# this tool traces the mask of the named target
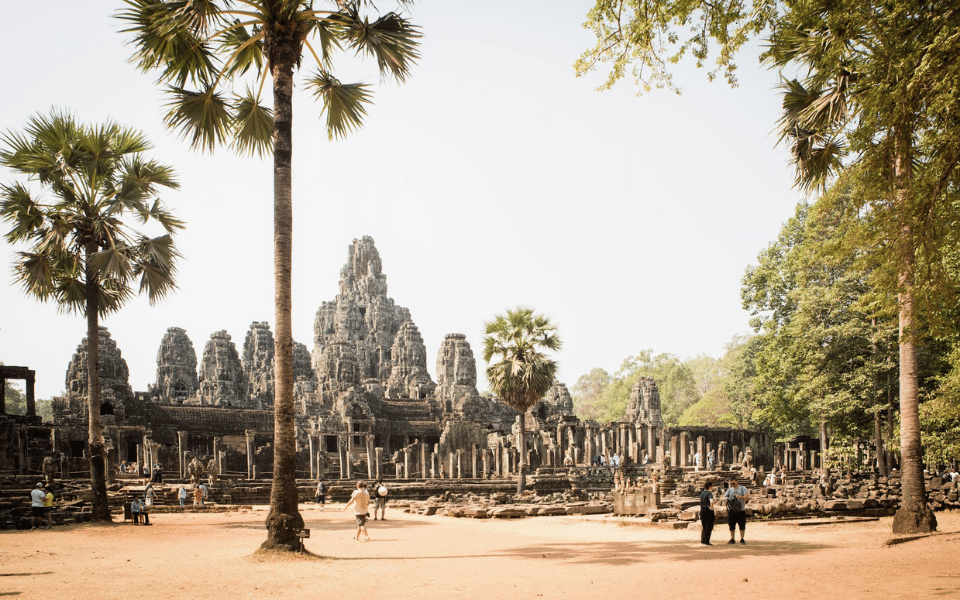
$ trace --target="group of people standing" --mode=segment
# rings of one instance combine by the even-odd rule
[[[720,498],[726,501],[727,517],[730,534],[729,544],[736,544],[735,533],[738,527],[740,532],[739,543],[745,545],[746,503],[749,497],[749,493],[746,487],[740,485],[736,477],[731,478]],[[704,489],[700,494],[700,516],[702,528],[701,535],[701,544],[708,545],[713,545],[710,541],[715,522],[715,512],[713,508],[720,499],[715,498],[711,489],[713,485],[713,481],[705,481]]]
[[[52,526],[52,510],[54,497],[52,491],[45,489],[45,484],[40,481],[31,492],[31,529],[50,529]],[[46,517],[46,525],[43,525],[44,517]]]

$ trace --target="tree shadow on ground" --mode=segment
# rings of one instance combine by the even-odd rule
[[[674,541],[589,542],[541,544],[496,550],[480,554],[455,554],[424,556],[328,557],[334,560],[434,560],[493,558],[524,559],[565,563],[620,566],[648,561],[686,561],[691,562],[728,559],[742,557],[794,556],[833,547],[826,544],[812,544],[792,541],[788,542],[765,541],[731,545],[724,541],[709,547],[701,545],[698,541]]]

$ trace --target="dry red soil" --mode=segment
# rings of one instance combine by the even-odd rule
[[[938,513],[941,534],[888,547],[892,520],[801,527],[761,521],[748,522],[746,545],[727,546],[728,532],[725,525],[714,531],[715,547],[701,546],[698,531],[664,530],[623,523],[612,517],[547,517],[512,520],[482,520],[416,516],[388,510],[387,521],[369,522],[370,542],[356,541],[353,516],[329,505],[324,512],[305,504],[301,511],[312,533],[305,548],[317,556],[255,555],[264,537],[264,507],[232,513],[154,514],[152,527],[135,527],[129,524],[60,526],[50,530],[0,532],[0,595],[37,599],[164,599],[271,598],[456,599],[569,598],[573,599],[744,598],[954,598],[960,590],[960,512]]]

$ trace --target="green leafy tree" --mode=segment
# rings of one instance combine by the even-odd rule
[[[546,355],[543,350],[558,351],[562,342],[555,332],[556,328],[545,316],[536,314],[529,308],[519,307],[497,316],[485,325],[485,332],[483,357],[487,364],[486,377],[493,391],[507,404],[518,412],[520,427],[518,496],[523,493],[525,486],[526,457],[525,414],[544,397],[554,383],[558,364]]]
[[[274,188],[275,380],[275,448],[270,510],[266,520],[268,535],[262,549],[298,550],[297,531],[303,528],[296,485],[291,302],[292,258],[292,139],[294,74],[307,59],[316,69],[301,82],[321,101],[329,138],[341,138],[361,125],[373,93],[366,83],[342,83],[332,72],[334,52],[344,49],[375,58],[381,76],[404,81],[418,56],[419,30],[395,11],[370,19],[362,9],[375,8],[372,2],[330,2],[330,10],[318,10],[312,0],[245,0],[233,1],[127,0],[126,9],[119,14],[134,35],[135,60],[142,71],[157,70],[171,100],[165,123],[191,141],[193,148],[210,151],[222,143],[230,143],[236,151],[274,155]],[[267,106],[261,93],[269,77],[272,81],[272,107]],[[232,91],[243,88],[243,95]]]
[[[712,43],[718,48],[714,68],[708,73],[711,80],[720,72],[731,85],[737,84],[734,55],[750,38],[774,27],[778,21],[780,3],[775,0],[755,0],[749,3],[732,0],[721,0],[716,2],[676,0],[596,0],[583,25],[595,34],[596,45],[583,53],[574,66],[577,76],[585,75],[603,64],[609,65],[609,71],[601,89],[609,89],[629,72],[642,89],[665,88],[679,92],[669,68],[691,54],[697,67],[705,67]]]
[[[863,183],[853,201],[872,213],[885,259],[874,276],[882,290],[898,295],[900,395],[903,502],[894,519],[895,533],[936,530],[936,519],[926,502],[919,418],[918,342],[925,320],[936,313],[925,301],[947,288],[938,284],[942,263],[935,259],[944,231],[957,226],[957,216],[946,209],[944,190],[952,183],[960,153],[960,125],[955,116],[960,103],[955,85],[960,75],[960,39],[955,35],[960,25],[960,13],[953,4],[905,1],[894,3],[839,3],[814,0],[792,5],[774,35],[769,61],[778,68],[804,71],[804,78],[785,82],[781,131],[793,154],[799,187],[822,190],[838,172],[855,172]]]
[[[60,310],[82,314],[87,318],[87,383],[90,465],[93,494],[93,518],[103,521],[111,521],[106,490],[105,453],[101,415],[101,392],[99,376],[99,319],[117,310],[137,292],[146,293],[152,305],[175,288],[176,261],[179,256],[172,237],[184,224],[169,213],[159,198],[161,190],[178,187],[171,168],[142,156],[151,146],[142,133],[111,123],[100,125],[79,123],[69,114],[54,111],[49,115],[32,116],[23,133],[8,132],[2,136],[1,164],[29,180],[0,187],[0,218],[11,226],[5,238],[12,244],[26,244],[27,250],[18,252],[14,268],[15,277],[28,295],[56,304]],[[151,238],[133,230],[130,219],[143,223],[155,222],[167,233]]]
[[[611,375],[605,370],[601,368],[594,368],[588,373],[580,377],[571,389],[575,413],[583,420],[601,420],[602,411],[598,403],[602,393],[612,381]]]

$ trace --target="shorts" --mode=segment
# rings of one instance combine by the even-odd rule
[[[375,500],[375,510],[384,509],[385,511],[385,505],[387,500],[386,497],[377,497]]]
[[[745,530],[746,518],[746,511],[728,511],[728,522],[729,528],[732,532],[738,525],[741,530]]]
[[[325,502],[325,495],[317,495],[316,498],[316,503],[320,504],[324,504]]]
[[[36,518],[40,518],[45,516],[46,512],[45,507],[39,506],[41,507],[33,506],[32,505],[31,510],[32,517]]]
[[[359,513],[355,515],[358,527],[362,527],[366,525],[365,524],[367,520],[367,514],[365,513]]]

